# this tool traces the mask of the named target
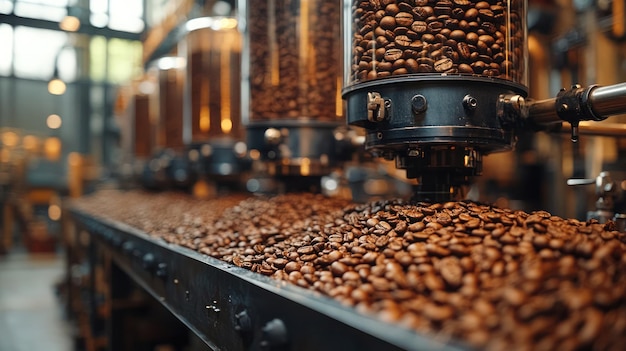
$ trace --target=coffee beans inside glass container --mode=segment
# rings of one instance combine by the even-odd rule
[[[237,28],[237,19],[230,17],[215,17],[196,18],[187,22],[188,33],[185,38],[187,58],[187,84],[190,103],[192,142],[205,142],[209,138],[228,136],[240,139],[243,135],[243,129],[241,121],[241,105],[240,101],[241,91],[240,81],[241,77],[241,36]]]
[[[331,0],[291,1],[287,0],[265,1],[248,0],[244,11],[246,15],[246,27],[247,55],[244,53],[244,67],[249,64],[249,78],[244,76],[243,85],[249,85],[250,121],[261,121],[305,118],[320,121],[339,121],[342,117],[342,103],[340,94],[341,58],[340,2]]]
[[[351,46],[345,54],[351,58],[345,62],[350,65],[348,83],[355,83],[385,77],[412,74],[461,74],[500,78],[526,85],[526,14],[524,1],[518,0],[507,1],[497,0],[484,1],[476,0],[353,0],[351,10],[351,20],[347,29],[351,34]]]
[[[155,145],[156,149],[169,148],[175,149],[183,147],[183,94],[185,78],[185,72],[186,62],[185,58],[176,56],[166,56],[155,61],[149,68],[149,74],[155,76],[157,81],[157,88],[156,92],[152,97],[154,101],[149,102],[155,111],[155,118],[157,121],[155,140]]]

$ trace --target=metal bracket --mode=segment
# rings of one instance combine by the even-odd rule
[[[367,100],[368,120],[372,122],[380,122],[384,120],[387,116],[386,110],[387,106],[385,101],[379,93],[375,92],[368,92],[367,96]]]
[[[516,94],[501,94],[498,99],[497,103],[496,112],[497,116],[504,127],[507,128],[517,127],[525,118],[528,113],[526,102],[523,96]]]
[[[561,119],[570,123],[572,127],[571,141],[577,142],[579,133],[578,128],[579,122],[585,120],[591,120],[600,121],[606,119],[606,117],[600,116],[595,113],[590,106],[589,99],[591,92],[596,86],[594,85],[584,88],[580,85],[577,84],[572,86],[569,90],[565,89],[561,89],[556,98],[556,106],[557,114]]]

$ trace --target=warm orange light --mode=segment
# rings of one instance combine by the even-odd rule
[[[300,168],[300,172],[302,176],[306,176],[310,175],[310,170],[311,160],[308,158],[302,158]]]
[[[228,134],[232,129],[232,120],[228,119],[223,119],[221,122],[221,128],[223,132],[223,133]]]
[[[53,204],[48,207],[48,216],[51,220],[56,221],[60,220],[61,218],[62,211],[59,205]]]
[[[612,4],[613,24],[612,31],[615,36],[619,38],[623,36],[626,32],[626,21],[625,17],[626,9],[625,0],[613,0]]]
[[[257,160],[259,159],[261,155],[260,156],[260,151],[255,149],[251,149],[249,154],[251,159],[253,160]]]
[[[12,131],[7,131],[2,134],[2,142],[5,146],[10,147],[15,147],[19,142],[19,138],[18,134]]]
[[[5,148],[0,150],[0,162],[5,163],[9,163],[11,159],[11,151],[8,149]]]
[[[22,142],[25,150],[32,153],[36,153],[39,147],[39,140],[36,136],[30,135],[25,135]]]
[[[50,81],[48,85],[48,90],[50,94],[57,95],[62,95],[65,93],[66,89],[66,85],[61,79],[55,78]]]
[[[232,40],[225,40],[222,44],[220,55],[220,65],[222,74],[220,74],[221,102],[221,129],[224,134],[230,133],[232,129],[231,111],[230,102],[231,97],[230,93],[231,89],[231,85],[230,74],[228,74],[231,63],[230,60],[230,53],[232,50],[231,46]]]
[[[66,16],[60,21],[59,26],[62,30],[70,32],[75,32],[79,29],[81,24],[79,19],[77,17],[73,16]]]
[[[44,153],[47,159],[52,160],[50,161],[55,161],[59,159],[61,154],[61,150],[62,144],[60,139],[55,137],[48,137],[44,142]]]
[[[200,111],[199,122],[199,127],[200,131],[205,133],[209,131],[210,129],[210,111],[208,106],[202,106]]]
[[[56,114],[52,114],[48,116],[46,120],[46,125],[51,129],[56,129],[60,128],[62,124],[62,120],[60,116]]]

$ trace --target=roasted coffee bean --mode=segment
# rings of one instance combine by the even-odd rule
[[[452,59],[448,58],[444,58],[435,62],[435,64],[434,69],[438,72],[443,72],[448,70],[453,67],[453,63]]]
[[[442,336],[467,343],[479,349],[505,349],[513,344],[522,349],[598,349],[621,349],[626,333],[626,283],[622,276],[626,268],[626,243],[624,235],[603,224],[564,219],[541,211],[526,213],[466,202],[449,202],[442,204],[413,203],[400,200],[356,204],[309,194],[240,198],[222,211],[210,210],[212,206],[228,200],[202,202],[168,198],[158,201],[158,196],[125,192],[115,197],[92,197],[79,200],[85,210],[133,225],[153,236],[175,245],[179,243],[237,266],[326,295],[386,323],[399,323],[420,333],[436,332]],[[167,205],[167,213],[156,218],[152,215]]]
[[[395,24],[402,27],[411,27],[411,26],[413,22],[413,16],[411,13],[405,12],[401,12],[395,15]]]
[[[395,43],[400,47],[404,48],[408,47],[412,44],[413,40],[411,39],[406,35],[399,35],[394,38],[394,43]]]
[[[381,19],[379,24],[381,28],[385,29],[386,30],[391,30],[395,29],[396,24],[396,20],[394,17],[390,16],[386,16]]]

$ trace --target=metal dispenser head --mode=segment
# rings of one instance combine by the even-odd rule
[[[268,179],[278,179],[290,190],[308,190],[319,188],[321,177],[328,174],[336,161],[335,141],[333,131],[343,124],[343,108],[340,93],[341,80],[340,37],[340,2],[331,0],[288,1],[284,0],[268,1],[242,0],[238,4],[244,38],[242,84],[244,93],[242,97],[244,118],[246,124],[249,153],[254,162],[253,169],[257,175],[263,175]],[[251,190],[260,189],[261,176]]]
[[[343,96],[347,103],[347,119],[350,124],[365,128],[367,132],[365,147],[379,156],[395,161],[397,168],[406,169],[407,177],[418,179],[417,197],[435,201],[449,200],[459,196],[463,185],[468,184],[472,177],[481,173],[483,155],[512,149],[515,140],[512,130],[504,128],[498,117],[497,103],[501,95],[527,96],[526,1],[421,0],[378,1],[344,0],[344,83]]]

